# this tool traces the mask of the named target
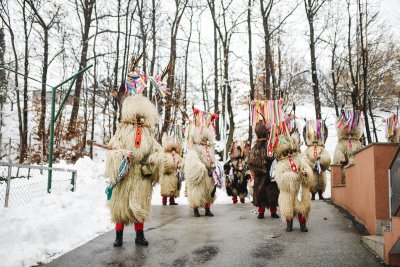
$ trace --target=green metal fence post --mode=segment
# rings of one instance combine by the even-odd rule
[[[49,153],[49,163],[48,161],[49,168],[53,168],[52,167],[53,161],[53,152],[54,132],[54,121],[55,105],[56,91],[56,87],[53,87],[52,90],[51,110],[50,129],[50,134]],[[52,174],[52,170],[50,169],[48,171],[48,183],[47,192],[50,193],[51,193]]]
[[[48,164],[50,168],[48,171],[48,193],[52,192],[51,191],[52,176],[52,172],[51,168],[53,163],[53,153],[54,131],[54,126],[56,119],[60,113],[69,95],[73,85],[75,82],[77,77],[93,66],[93,64],[90,64],[90,65],[80,70],[76,73],[56,86],[52,88],[52,99],[51,112],[50,129],[49,152],[49,159]],[[56,90],[60,87],[66,83],[70,81],[71,79],[72,81],[60,106],[57,113],[57,117],[54,116],[56,116],[55,111],[55,106]]]

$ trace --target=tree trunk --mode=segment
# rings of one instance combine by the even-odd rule
[[[42,139],[46,139],[45,121],[46,115],[46,89],[48,66],[48,51],[49,47],[48,34],[48,29],[44,29],[44,39],[43,52],[42,73],[42,78],[41,83],[42,81],[41,98],[41,112],[39,124],[39,137]],[[44,149],[44,154],[46,154],[46,152]]]
[[[339,76],[338,76],[336,81],[335,72],[335,67],[336,69],[335,63],[335,59],[336,53],[335,55],[337,44],[335,43],[332,50],[331,63],[331,74],[333,89],[333,99],[336,116],[337,118],[339,115],[338,101],[337,92],[337,80],[339,80]]]
[[[270,37],[270,35],[268,21],[267,9],[264,8],[264,0],[260,0],[260,5],[263,24],[264,36],[264,52],[265,56],[264,57],[265,76],[265,81],[263,84],[265,96],[267,99],[271,99],[272,95],[271,94],[271,81],[270,83],[271,76],[271,61],[270,63],[271,58]]]
[[[348,55],[348,62],[350,75],[353,87],[353,90],[351,94],[352,105],[354,110],[356,110],[359,108],[358,101],[359,92],[358,91],[358,82],[357,82],[354,74],[352,56],[351,35],[351,19],[350,8],[350,4],[348,1],[347,5],[348,17],[348,37],[347,41]]]
[[[362,56],[363,79],[363,85],[364,89],[363,98],[363,108],[362,108],[364,116],[365,121],[365,125],[368,143],[368,144],[372,143],[371,133],[369,128],[368,109],[368,104],[367,100],[368,94],[368,69],[367,60],[366,47],[364,44],[363,24],[362,17],[361,1],[359,0],[358,1],[359,14],[360,30],[360,37]],[[373,120],[372,113],[371,115],[371,119]]]
[[[20,102],[19,87],[18,76],[17,74],[19,70],[17,51],[15,44],[15,38],[14,33],[12,29],[11,24],[7,24],[3,19],[3,23],[5,23],[10,33],[11,41],[13,52],[15,64],[15,69],[14,67],[15,73],[14,78],[16,95],[17,99],[18,117],[18,121],[19,125],[18,127],[19,131],[20,143],[22,143],[23,129],[22,124],[22,120]],[[21,164],[21,160],[20,158],[20,162]]]
[[[122,68],[121,75],[121,82],[124,82],[126,75],[126,74],[127,65],[129,61],[128,57],[129,53],[128,51],[129,45],[128,39],[130,38],[131,31],[127,28],[131,29],[131,24],[130,24],[128,19],[129,15],[129,9],[131,2],[131,0],[129,0],[127,3],[126,7],[125,24],[125,39],[124,52]]]
[[[23,3],[23,10],[24,32],[24,48],[25,52],[24,65],[24,78],[23,101],[23,116],[22,114],[23,122],[22,124],[23,128],[23,133],[22,137],[23,139],[21,144],[20,155],[21,164],[26,156],[28,140],[28,86],[29,64],[29,46],[28,41],[29,39],[27,26],[26,7],[26,0]]]
[[[219,94],[218,75],[218,39],[217,30],[215,24],[214,25],[214,114],[218,114],[220,113],[219,108]],[[219,118],[215,121],[216,127],[216,140],[218,141],[221,139],[219,126]]]
[[[147,33],[145,29],[144,16],[144,4],[146,0],[137,0],[138,11],[139,19],[139,27],[141,35],[142,47],[143,56],[142,58],[143,62],[142,69],[143,73],[146,73],[147,65],[146,67],[147,59],[146,49],[147,45]],[[147,93],[144,94],[147,95]]]
[[[82,32],[82,40],[81,38],[82,48],[79,66],[79,70],[86,67],[87,61],[87,55],[89,43],[89,36],[90,26],[92,19],[92,12],[95,0],[85,0],[84,4],[82,4],[83,13],[84,17],[84,28]],[[82,88],[83,80],[83,75],[79,75],[76,80],[73,105],[69,122],[68,129],[67,140],[73,139],[76,127],[76,121],[78,117],[79,108],[80,102],[80,96]],[[118,22],[118,28],[119,26],[119,20]]]
[[[118,0],[118,11],[117,32],[116,53],[116,60],[114,68],[114,80],[112,88],[113,93],[114,92],[118,92],[118,78],[119,56],[120,30],[120,16],[121,4],[121,0]],[[113,132],[111,133],[115,134],[116,130],[116,126],[118,115],[119,102],[116,96],[113,96],[112,107],[113,105],[113,128],[112,126]]]
[[[187,113],[187,102],[188,74],[188,62],[189,48],[191,40],[192,32],[192,22],[193,14],[193,10],[191,7],[190,26],[190,30],[187,43],[186,46],[185,55],[184,74],[184,84],[183,103],[183,110],[182,119],[184,122],[186,118],[185,117]],[[199,50],[200,48],[200,37],[199,39]],[[200,36],[200,32],[199,30],[199,34]]]
[[[306,6],[306,9],[307,17],[309,25],[310,33],[310,42],[309,46],[310,46],[311,68],[312,84],[314,100],[315,107],[316,119],[320,119],[322,118],[321,113],[321,106],[319,92],[319,85],[317,73],[317,71],[315,49],[316,42],[314,34],[314,19],[315,15],[312,6],[311,0],[305,0],[303,1],[308,1],[308,10]]]
[[[251,144],[253,135],[252,131],[251,118],[251,111],[250,104],[254,99],[254,89],[255,89],[253,73],[253,67],[252,46],[252,39],[251,18],[251,10],[252,0],[249,0],[248,3],[247,25],[248,27],[248,44],[249,64],[249,73],[250,93],[249,114],[249,121],[248,136],[248,140]]]
[[[230,148],[233,141],[233,137],[235,125],[233,115],[231,91],[231,86],[229,80],[229,48],[228,43],[223,43],[224,49],[224,78],[226,82],[228,82],[227,86],[226,87],[227,92],[226,95],[227,109],[229,120],[229,131],[225,149],[225,153],[226,157],[228,157],[228,153]]]
[[[175,0],[176,10],[175,17],[172,24],[170,34],[170,62],[171,66],[168,73],[167,86],[170,90],[171,94],[167,95],[166,100],[166,104],[164,122],[162,129],[161,135],[167,131],[171,122],[171,109],[173,104],[172,100],[172,96],[174,91],[175,79],[175,68],[177,55],[176,46],[176,40],[180,22],[187,5],[188,0],[183,0],[183,7],[180,0]]]
[[[150,64],[150,75],[155,76],[154,71],[155,67],[156,55],[157,42],[156,37],[156,27],[155,23],[156,19],[156,5],[155,0],[152,0],[152,19],[151,23],[152,27],[152,58]],[[153,94],[152,89],[153,91],[153,86],[151,85],[150,87],[149,98],[152,99]]]

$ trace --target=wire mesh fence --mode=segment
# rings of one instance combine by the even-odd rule
[[[75,191],[76,177],[77,173],[76,170],[57,168],[53,168],[31,165],[26,165],[3,162],[0,162],[0,205],[4,205],[6,207],[22,205],[28,203],[33,199],[44,195],[49,192],[53,193],[58,192]],[[48,177],[48,171],[53,171],[52,179],[49,184]]]

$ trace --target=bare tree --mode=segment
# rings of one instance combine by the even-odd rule
[[[252,27],[251,14],[252,5],[253,1],[249,0],[248,3],[247,21],[248,35],[248,44],[249,64],[249,73],[250,93],[249,114],[249,121],[248,136],[248,140],[251,144],[253,132],[252,134],[251,116],[251,113],[250,104],[254,99],[254,93],[255,88],[254,77],[253,65],[252,44],[252,30],[251,25]]]
[[[21,113],[20,97],[19,86],[18,74],[19,68],[18,58],[16,44],[15,35],[13,30],[13,26],[11,23],[10,15],[8,7],[5,3],[1,3],[0,17],[3,23],[9,31],[14,59],[15,63],[14,64],[14,69],[15,73],[14,78],[14,83],[16,95],[18,114],[18,122],[19,136],[20,142],[22,145],[23,141],[23,123]],[[19,157],[19,162],[22,163],[23,161],[23,157]],[[20,155],[23,155],[22,147],[21,146]],[[4,48],[3,53],[5,50]],[[3,37],[4,39],[4,34]]]
[[[304,0],[305,9],[309,26],[310,36],[309,47],[310,45],[311,68],[311,72],[312,84],[314,100],[316,119],[322,119],[321,112],[321,105],[319,88],[319,84],[317,72],[316,57],[316,44],[318,40],[318,36],[315,36],[314,22],[318,12],[323,5],[327,0]]]
[[[171,123],[171,109],[173,104],[172,97],[174,89],[175,81],[175,67],[177,56],[177,36],[181,20],[189,0],[175,0],[175,11],[170,31],[170,55],[169,62],[171,66],[168,73],[167,86],[170,90],[171,94],[167,95],[166,100],[165,114],[164,121],[162,129],[162,133],[166,133]]]
[[[235,125],[233,117],[232,102],[231,94],[232,94],[231,86],[229,78],[229,64],[230,46],[233,34],[235,33],[237,27],[242,23],[247,21],[239,21],[244,12],[233,15],[229,13],[235,8],[231,6],[233,2],[232,0],[227,3],[221,2],[221,18],[223,22],[221,25],[218,22],[218,17],[216,13],[216,6],[214,0],[207,0],[208,6],[210,10],[214,25],[217,30],[218,35],[220,40],[222,44],[223,56],[224,57],[223,64],[224,71],[223,76],[225,85],[223,90],[224,90],[223,96],[222,113],[224,123],[226,123],[225,116],[225,94],[226,96],[227,109],[229,120],[229,132],[226,144],[225,151],[226,156],[233,141],[233,137]],[[233,19],[231,22],[226,21],[229,17]]]
[[[155,63],[156,59],[157,40],[156,37],[156,1],[154,0],[152,0],[152,16],[151,20],[152,38],[152,56],[150,64],[150,75],[154,76]],[[153,94],[152,90],[153,88],[152,84],[150,87],[149,98],[152,99]]]
[[[188,80],[188,65],[189,49],[191,41],[193,24],[192,26],[193,18],[193,14],[194,14],[192,5],[190,8],[189,27],[189,34],[187,37],[187,41],[185,53],[184,73],[184,84],[183,103],[183,119],[182,117],[183,120],[186,113],[187,115],[187,100]],[[200,42],[200,36],[199,38],[199,44]],[[202,78],[203,80],[203,75]]]
[[[27,0],[33,12],[37,22],[43,30],[43,51],[42,72],[42,76],[41,83],[42,81],[41,96],[41,114],[39,124],[39,136],[41,140],[45,140],[46,126],[45,127],[46,107],[46,95],[47,79],[49,63],[49,32],[52,27],[58,22],[60,10],[60,7],[58,6],[55,11],[49,19],[50,20],[46,23],[43,16],[39,13],[38,8],[32,0]],[[44,144],[41,145],[45,148]]]
[[[79,69],[86,67],[87,62],[88,58],[87,56],[89,45],[89,37],[90,27],[93,20],[92,17],[93,6],[94,6],[96,0],[83,0],[81,1],[75,0],[75,4],[77,13],[81,26],[81,43],[82,47],[79,65]],[[77,77],[75,85],[74,100],[70,118],[68,128],[68,132],[67,137],[68,139],[72,138],[75,132],[80,102],[80,96],[82,88],[83,78],[83,74]],[[82,20],[81,15],[84,15]]]
[[[362,109],[364,116],[367,139],[368,143],[372,143],[372,140],[370,131],[369,127],[368,108],[368,81],[367,83],[368,77],[368,62],[367,47],[366,49],[367,44],[368,43],[364,44],[364,33],[363,29],[364,25],[363,16],[363,11],[361,7],[361,0],[357,0],[358,4],[359,15],[360,39],[361,50],[362,66],[363,88],[364,89],[363,96]],[[365,33],[367,36],[367,25],[365,25]],[[373,121],[373,117],[371,116],[372,121]],[[366,9],[367,7],[367,2],[366,4]]]
[[[264,56],[265,64],[265,76],[264,91],[266,98],[270,99],[274,99],[277,97],[276,93],[276,89],[277,85],[274,67],[273,55],[271,49],[271,42],[273,34],[280,29],[283,24],[293,13],[299,5],[296,0],[296,5],[290,10],[287,13],[283,18],[279,20],[277,26],[272,26],[270,21],[272,16],[274,8],[281,0],[260,0],[260,6],[263,24],[264,36],[264,40],[265,58]],[[271,77],[272,79],[272,89],[271,86]]]
[[[145,17],[147,10],[147,1],[145,0],[136,0],[137,4],[138,13],[139,21],[139,27],[141,35],[141,43],[142,49],[140,50],[144,53],[142,58],[143,62],[142,68],[144,73],[147,73],[147,51],[146,53],[147,45],[147,40],[148,30],[147,25],[149,24],[145,22]]]

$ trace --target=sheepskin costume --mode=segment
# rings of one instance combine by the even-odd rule
[[[238,201],[238,195],[241,203],[245,203],[245,198],[248,194],[247,184],[250,177],[250,173],[247,167],[247,159],[249,155],[250,150],[250,146],[249,142],[236,140],[232,144],[230,154],[231,159],[224,165],[224,171],[227,177],[226,182],[226,187],[228,196],[232,196],[232,200],[235,205]]]
[[[399,143],[400,141],[400,126],[398,121],[398,117],[394,114],[385,120],[385,131],[386,137],[389,143]]]
[[[210,210],[210,205],[214,202],[216,186],[212,176],[216,165],[214,155],[214,134],[211,128],[202,125],[200,126],[193,126],[189,137],[191,141],[188,145],[188,150],[184,160],[184,172],[187,188],[187,197],[190,205],[194,210],[194,215],[198,218],[200,215],[197,208],[202,207],[206,208],[206,216],[213,216]]]
[[[316,200],[314,199],[317,192],[320,200],[324,199],[323,197],[323,193],[326,187],[326,170],[328,170],[331,163],[331,158],[329,152],[325,148],[325,143],[327,139],[328,135],[328,130],[323,121],[321,120],[308,120],[303,130],[303,136],[305,143],[307,147],[303,154],[306,160],[306,161],[313,170],[314,175],[315,185],[310,188],[312,195],[312,200]]]
[[[313,172],[311,168],[300,153],[299,149],[300,145],[300,136],[296,130],[291,136],[282,134],[278,136],[278,142],[275,151],[276,157],[278,162],[275,168],[275,175],[274,177],[278,185],[280,192],[278,201],[280,208],[281,218],[287,222],[287,226],[286,231],[290,232],[293,228],[293,218],[297,213],[299,220],[302,233],[303,232],[307,232],[306,221],[309,215],[311,207],[311,198],[310,189],[315,184]]]
[[[137,233],[136,243],[142,245],[147,245],[147,241],[144,239],[143,230],[144,222],[150,218],[150,210],[153,184],[159,180],[159,170],[161,163],[161,147],[154,138],[154,134],[155,126],[158,121],[158,114],[153,104],[146,98],[140,95],[126,97],[122,105],[121,120],[114,135],[108,144],[113,148],[107,152],[106,163],[106,176],[110,178],[110,184],[116,184],[112,192],[112,196],[108,203],[112,221],[116,223],[117,239],[114,245],[118,246],[122,245],[122,233],[124,225],[135,224],[135,229]],[[125,151],[129,151],[134,154],[129,159],[129,170],[122,181],[117,182],[117,178],[120,171],[120,167],[123,160]]]
[[[183,170],[182,145],[177,137],[164,135],[162,139],[163,155],[163,163],[161,167],[161,172],[162,174],[159,181],[161,190],[162,201],[163,205],[167,205],[167,200],[168,196],[170,205],[177,205],[174,198],[179,197],[181,186],[181,182],[179,178],[179,175]]]
[[[272,219],[273,218],[279,218],[276,212],[277,212],[279,190],[276,182],[271,178],[271,167],[274,160],[275,159],[273,154],[268,155],[268,142],[270,135],[270,131],[267,129],[264,121],[259,121],[256,125],[255,132],[257,139],[251,150],[248,162],[248,166],[254,178],[253,197],[253,203],[258,209],[258,219],[264,219],[265,208],[270,209]]]
[[[359,111],[343,111],[343,109],[336,125],[337,129],[338,142],[335,149],[333,160],[333,164],[343,165],[343,167],[348,166],[354,164],[354,154],[362,148],[362,144],[360,140],[363,134],[364,122],[362,116]]]

